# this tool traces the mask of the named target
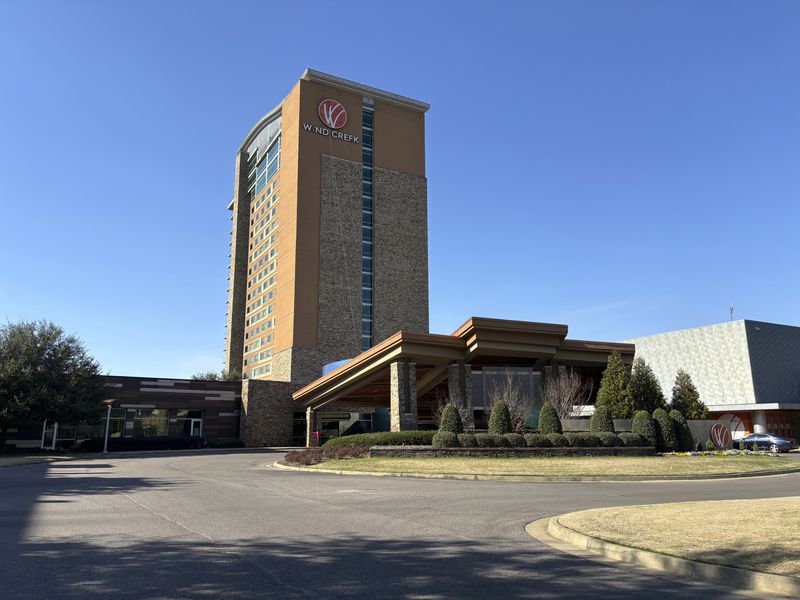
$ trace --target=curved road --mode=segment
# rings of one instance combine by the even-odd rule
[[[5,600],[21,598],[277,598],[590,598],[735,598],[733,591],[701,583],[681,582],[662,575],[560,552],[527,536],[524,525],[536,518],[592,507],[698,499],[745,498],[798,495],[800,475],[702,482],[615,483],[537,483],[483,482],[344,476],[279,471],[264,467],[282,456],[280,451],[255,451],[113,457],[0,469],[0,596]]]

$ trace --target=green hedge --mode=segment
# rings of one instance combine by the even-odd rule
[[[569,446],[574,447],[599,447],[602,445],[600,439],[592,433],[588,432],[569,432],[564,434],[564,436],[567,440]]]
[[[503,434],[480,433],[475,435],[475,438],[479,447],[486,448],[492,448],[509,447],[508,441]]]
[[[599,439],[603,447],[618,447],[625,446],[623,442],[617,434],[610,432],[598,432],[594,434],[599,438]]]
[[[651,442],[639,434],[631,432],[620,432],[617,436],[625,447],[641,447],[654,446]],[[646,411],[643,411],[646,415]]]
[[[525,447],[525,442],[524,438],[521,434],[515,433],[506,433],[504,436],[508,443],[509,447]]]
[[[439,431],[432,437],[432,447],[437,448],[452,448],[460,446],[458,434],[450,431]]]
[[[479,447],[476,438],[475,440],[475,435],[467,433],[462,433],[457,435],[460,446],[466,448],[474,448]]]
[[[530,433],[523,436],[527,447],[537,448],[548,447],[552,447],[552,442],[545,435],[538,433]]]
[[[368,447],[378,445],[431,445],[433,437],[437,432],[435,431],[418,431],[382,432],[369,433],[338,437],[324,442],[323,447],[349,446],[364,446]]]
[[[569,445],[568,439],[561,433],[550,433],[545,435],[553,447],[568,447]]]

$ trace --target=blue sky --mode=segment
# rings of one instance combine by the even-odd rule
[[[177,377],[222,366],[229,217],[235,151],[254,122],[283,97],[307,66],[430,102],[427,122],[431,331],[449,332],[471,315],[567,323],[573,338],[612,340],[723,321],[732,301],[738,317],[800,325],[800,241],[800,3],[767,1],[613,1],[348,3],[344,2],[49,2],[6,0],[0,4],[0,215],[0,318],[51,319],[80,335],[110,373]]]

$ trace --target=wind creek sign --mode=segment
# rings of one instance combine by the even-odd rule
[[[324,99],[318,106],[318,115],[324,126],[314,125],[304,122],[302,124],[303,129],[308,132],[351,143],[360,143],[360,136],[344,133],[337,130],[342,128],[347,122],[347,113],[343,105],[337,101],[332,99]]]

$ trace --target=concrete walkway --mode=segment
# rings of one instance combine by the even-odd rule
[[[449,481],[326,475],[281,471],[265,467],[281,457],[282,452],[264,451],[107,457],[0,469],[0,551],[3,557],[3,598],[315,598],[639,598],[741,598],[724,587],[675,580],[662,575],[561,552],[526,535],[525,524],[535,519],[591,507],[701,499],[746,498],[793,495],[800,489],[800,474],[725,481],[636,483],[532,483]]]

